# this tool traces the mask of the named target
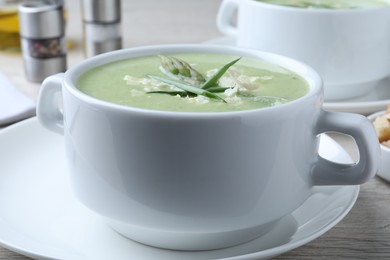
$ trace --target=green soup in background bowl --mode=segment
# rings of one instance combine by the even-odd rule
[[[352,9],[371,8],[388,6],[389,2],[382,0],[257,0],[257,1],[266,3],[286,6],[293,7],[305,8],[328,9]]]

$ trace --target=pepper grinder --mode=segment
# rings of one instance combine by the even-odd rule
[[[18,6],[19,14],[19,20],[21,44],[23,55],[25,73],[28,80],[35,82],[41,82],[48,76],[61,72],[65,72],[67,66],[66,61],[66,52],[65,31],[63,11],[63,0],[46,0],[44,1],[26,1]]]
[[[121,22],[121,5],[120,0],[82,0],[82,11],[84,30],[84,51],[86,57],[91,57],[103,53],[115,50],[122,49]]]

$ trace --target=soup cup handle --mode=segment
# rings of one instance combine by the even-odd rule
[[[45,79],[42,84],[38,99],[37,106],[37,116],[41,124],[48,129],[60,134],[63,134],[64,130],[63,114],[60,106],[60,102],[62,90],[62,84],[64,73],[60,73],[51,76]]]
[[[232,18],[234,13],[239,7],[239,1],[241,0],[224,0],[221,5],[218,12],[217,19],[217,26],[220,31],[225,34],[231,36],[236,36],[237,34],[237,27],[232,24]]]
[[[314,185],[357,185],[366,182],[375,175],[378,169],[380,160],[380,146],[374,129],[370,121],[365,117],[361,115],[349,113],[339,113],[322,111],[322,112],[317,125],[317,134],[328,132],[337,132],[349,135],[355,140],[359,151],[359,160],[357,163],[349,164],[343,164],[330,161],[318,155],[318,159],[313,168],[312,175]]]

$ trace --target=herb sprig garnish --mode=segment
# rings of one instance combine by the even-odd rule
[[[209,89],[215,86],[220,78],[225,74],[228,69],[241,59],[242,58],[239,58],[225,65],[220,69],[208,80],[200,87],[203,89]]]
[[[159,81],[167,84],[172,85],[189,93],[191,93],[197,95],[202,95],[211,98],[220,99],[220,100],[225,102],[225,100],[217,95],[211,92],[201,88],[192,86],[187,84],[167,79],[157,76],[152,75],[148,75],[148,77]],[[166,94],[172,94],[172,92],[166,90]],[[157,93],[155,92],[147,92],[150,93]],[[164,91],[160,91],[161,94]],[[183,95],[178,94],[181,96]]]
[[[202,95],[213,99],[217,99],[226,102],[224,99],[213,93],[220,93],[229,88],[224,88],[217,85],[220,78],[225,74],[227,70],[241,59],[241,57],[225,65],[216,72],[212,77],[205,81],[205,77],[186,62],[175,57],[160,55],[161,66],[171,77],[177,79],[175,80],[168,79],[154,75],[148,75],[148,77],[166,84],[174,86],[182,90],[183,91],[151,91],[146,93],[156,93],[174,95],[178,95],[181,97]]]

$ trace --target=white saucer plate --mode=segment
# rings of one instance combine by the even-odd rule
[[[150,259],[170,260],[181,259],[265,259],[281,254],[310,242],[323,234],[341,221],[354,205],[359,191],[359,186],[318,187],[314,188],[312,196],[299,208],[290,215],[285,217],[267,234],[248,243],[221,250],[193,252],[167,250],[150,247],[128,240],[112,230],[99,217],[79,203],[72,194],[68,178],[63,140],[62,136],[53,133],[41,127],[36,118],[32,118],[11,126],[0,131],[0,245],[14,251],[36,259],[74,259],[93,260],[114,259],[119,260],[135,259],[139,260]],[[322,136],[320,146],[320,155],[339,162],[351,162],[350,158],[340,146],[327,136]]]
[[[390,77],[380,81],[374,89],[369,93],[363,96],[351,99],[347,99],[338,101],[324,103],[324,109],[329,111],[348,112],[357,113],[361,114],[366,115],[385,109],[388,104],[390,104]],[[235,46],[236,44],[236,39],[233,37],[223,37],[207,41],[207,43],[212,44]]]

